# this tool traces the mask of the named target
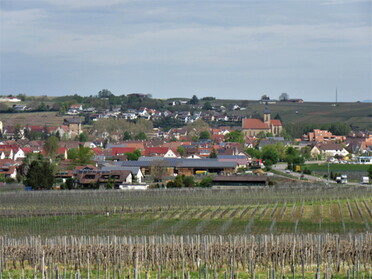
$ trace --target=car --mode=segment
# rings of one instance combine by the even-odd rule
[[[290,170],[286,169],[288,170],[285,170],[285,173],[290,173]]]

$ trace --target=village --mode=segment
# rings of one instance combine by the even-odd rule
[[[186,187],[199,186],[203,187],[220,185],[227,186],[272,185],[272,166],[278,163],[286,164],[285,175],[292,171],[304,174],[310,173],[305,163],[315,161],[334,164],[372,164],[372,135],[367,131],[352,131],[343,135],[334,135],[329,130],[314,129],[298,138],[288,139],[280,117],[272,117],[270,110],[270,98],[264,95],[260,102],[263,109],[261,118],[244,117],[244,113],[234,119],[234,125],[207,125],[213,121],[218,122],[221,116],[225,122],[230,116],[211,109],[191,112],[172,112],[167,110],[159,111],[153,108],[141,107],[124,111],[114,108],[98,114],[94,108],[85,108],[80,104],[73,104],[64,112],[62,125],[57,126],[37,125],[33,123],[22,126],[18,124],[11,126],[0,123],[0,182],[5,183],[17,182],[24,183],[27,189],[97,189],[102,188],[113,189],[145,189],[149,187]],[[28,171],[33,160],[45,160],[52,166],[51,171],[53,177],[45,183],[51,185],[39,186],[33,185]],[[146,122],[152,122],[169,117],[184,124],[180,127],[166,129],[147,126]],[[241,110],[240,105],[234,105],[231,110]],[[304,101],[296,99],[286,101],[300,103]],[[168,105],[182,105],[178,100]],[[92,125],[85,125],[87,117]],[[202,106],[211,106],[208,101]],[[44,185],[40,181],[36,180],[38,185]],[[10,102],[18,102],[12,98]]]

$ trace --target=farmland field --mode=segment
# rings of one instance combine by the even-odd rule
[[[329,170],[334,172],[351,171],[366,172],[366,175],[370,165],[364,164],[331,164],[333,163],[329,164]],[[326,164],[308,164],[307,163],[306,168],[312,171],[321,171],[325,172],[328,171],[328,165]]]
[[[293,278],[315,278],[315,275],[328,278],[347,278],[352,275],[367,278],[371,269],[372,245],[370,230],[372,223],[372,189],[367,187],[331,186],[304,186],[300,187],[281,187],[234,190],[191,189],[165,190],[151,190],[143,192],[108,191],[75,191],[5,192],[0,194],[0,237],[0,267],[3,271],[3,278],[113,278],[234,278],[277,278],[284,275]],[[354,252],[349,254],[351,248]]]
[[[4,122],[4,127],[9,126],[14,126],[19,123],[21,126],[32,125],[58,126],[63,124],[64,117],[58,116],[56,111],[52,112],[33,112],[11,113],[0,113],[0,121]]]
[[[53,236],[62,234],[85,235],[142,235],[165,234],[185,235],[196,234],[234,235],[250,233],[254,234],[311,233],[359,233],[368,231],[372,225],[372,197],[370,188],[342,187],[317,188],[313,187],[301,188],[277,188],[242,190],[153,190],[145,192],[95,191],[49,192],[14,192],[0,194],[0,234],[18,237],[30,235]]]

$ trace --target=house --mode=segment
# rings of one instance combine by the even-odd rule
[[[143,154],[145,156],[160,156],[168,158],[176,158],[180,157],[180,155],[177,151],[167,147],[146,147]]]
[[[67,113],[67,114],[72,115],[76,115],[83,111],[83,106],[80,104],[74,104],[72,105],[71,105]]]
[[[357,163],[360,164],[372,164],[372,156],[361,156],[357,157]]]
[[[88,165],[86,166],[80,166],[76,167],[73,171],[74,175],[76,176],[78,185],[84,187],[91,187],[96,186],[97,182],[98,182],[101,175],[99,169],[92,165]]]
[[[331,141],[337,141],[342,142],[347,138],[344,136],[336,136],[334,135],[330,132],[326,130],[315,129],[311,132],[309,132],[305,135],[303,135],[302,140],[311,142],[324,143]]]
[[[21,102],[21,99],[20,99],[16,97],[9,96],[7,97],[0,97],[0,102]]]
[[[315,145],[314,146],[311,150],[310,153],[313,158],[315,158],[319,155],[326,157],[332,157],[337,156],[344,157],[348,155],[350,153],[342,146],[344,145],[332,143],[327,143],[329,144],[323,144],[319,146]]]
[[[81,134],[82,132],[81,125],[81,121],[80,117],[75,117],[73,118],[68,118],[64,119],[64,125],[66,125],[69,129],[69,133],[73,138]]]
[[[171,138],[175,138],[179,140],[182,137],[186,137],[187,135],[187,129],[185,128],[171,128],[168,133],[168,137]]]
[[[27,106],[23,105],[13,105],[13,110],[18,111],[25,111],[27,108]]]
[[[131,184],[133,180],[133,176],[130,170],[114,170],[116,169],[109,171],[101,171],[101,175],[99,178],[99,183],[102,184],[113,183],[114,186],[118,186],[124,184]]]
[[[110,171],[110,172],[114,170],[124,170],[129,171],[132,173],[133,179],[137,183],[142,183],[144,178],[144,175],[139,167],[131,167],[121,166],[121,162],[115,162],[112,164],[104,164],[101,168],[102,171]]]
[[[14,160],[22,159],[26,157],[26,155],[22,148],[16,147],[17,148],[13,149],[14,154],[13,157]]]
[[[0,152],[0,159],[13,159],[13,150],[11,149],[1,149]]]
[[[137,115],[142,118],[149,118],[150,115],[147,108],[145,107],[140,107],[137,112]]]
[[[278,101],[274,100],[271,100],[269,96],[265,95],[264,95],[260,98],[262,99],[258,102],[261,104],[267,105],[270,104],[274,104]]]
[[[287,102],[296,103],[304,103],[303,99],[288,99]]]
[[[264,111],[264,120],[260,119],[244,118],[242,121],[242,132],[243,132],[245,136],[256,136],[260,133],[271,133],[275,136],[280,136],[281,132],[282,132],[283,128],[281,121],[276,119],[271,119],[271,114],[267,107],[266,107]]]
[[[19,129],[14,126],[6,126],[3,131],[2,134],[3,138],[10,139],[8,140],[17,139],[24,139],[24,131],[23,129]]]

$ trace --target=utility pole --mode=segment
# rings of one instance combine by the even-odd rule
[[[327,161],[327,185],[329,185],[330,174],[329,167],[330,163],[328,158]]]

